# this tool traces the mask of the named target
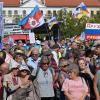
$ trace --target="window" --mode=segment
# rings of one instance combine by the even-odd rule
[[[97,11],[97,15],[100,15],[100,11]]]
[[[72,14],[72,11],[69,11],[70,14]]]
[[[94,11],[91,11],[91,16],[94,16]]]
[[[23,17],[27,16],[26,15],[26,10],[23,10]]]
[[[57,15],[56,11],[53,11],[53,16],[56,16]]]
[[[12,15],[12,11],[10,9],[8,12],[8,17],[11,17]]]
[[[48,17],[51,17],[52,15],[51,11],[49,9],[48,11]]]
[[[6,11],[3,10],[3,16],[6,16]]]
[[[43,11],[41,10],[42,15],[43,13]]]
[[[14,12],[14,15],[18,15],[18,11],[16,9]]]

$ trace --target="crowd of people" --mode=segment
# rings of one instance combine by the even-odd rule
[[[20,40],[13,45],[12,45],[8,43],[5,43],[3,48],[0,52],[0,100],[100,100],[100,40],[97,44],[96,41],[79,41],[61,40],[57,41],[49,40],[42,41],[36,40],[36,41],[33,45],[28,42],[24,43]]]

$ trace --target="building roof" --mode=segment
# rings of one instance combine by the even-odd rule
[[[83,2],[89,7],[100,7],[100,0],[46,0],[46,6],[51,7],[75,7],[81,3],[82,2]]]
[[[18,7],[20,4],[20,0],[1,0],[1,2],[4,2],[4,6],[9,7]]]
[[[45,0],[46,6],[49,7],[76,7],[78,5],[82,2],[83,2],[89,7],[100,7],[100,0]],[[0,0],[2,2],[4,2],[4,6],[9,7],[18,7],[20,4],[20,0]]]

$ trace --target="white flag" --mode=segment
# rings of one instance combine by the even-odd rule
[[[35,43],[35,33],[33,32],[31,33],[30,31],[29,36],[30,43]]]

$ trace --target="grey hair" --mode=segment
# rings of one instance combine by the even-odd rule
[[[40,59],[40,64],[43,64],[41,63],[45,61],[49,62],[49,58],[46,56],[42,56],[41,61]]]
[[[76,73],[77,76],[79,76],[79,68],[77,64],[72,64],[69,66],[69,70]]]

